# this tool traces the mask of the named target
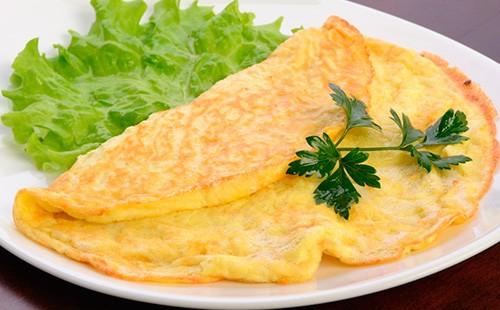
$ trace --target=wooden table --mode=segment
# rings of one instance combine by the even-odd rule
[[[500,244],[497,245],[472,258],[451,268],[412,283],[370,295],[314,307],[321,309],[441,309],[500,309]],[[358,0],[358,2],[401,17],[442,33],[473,48],[500,63],[500,0]],[[159,309],[163,307],[134,302],[108,296],[75,286],[36,269],[0,248],[0,309],[89,309],[124,308]]]

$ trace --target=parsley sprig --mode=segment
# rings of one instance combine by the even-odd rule
[[[324,203],[347,221],[351,207],[354,203],[358,203],[361,197],[354,184],[377,188],[381,188],[380,179],[376,174],[376,168],[363,163],[369,158],[368,152],[383,151],[399,151],[406,152],[416,159],[416,163],[429,173],[433,167],[440,169],[450,169],[455,166],[472,160],[465,155],[442,156],[424,149],[427,147],[441,145],[448,145],[461,143],[469,139],[461,134],[468,130],[466,115],[462,112],[449,109],[433,124],[423,132],[412,125],[410,119],[404,114],[399,115],[396,111],[390,109],[391,119],[400,129],[402,138],[400,144],[395,146],[365,147],[338,147],[352,128],[364,127],[381,130],[380,126],[376,124],[366,111],[366,105],[361,101],[353,97],[349,97],[340,87],[334,84],[329,85],[333,92],[331,96],[334,102],[344,110],[346,117],[346,127],[336,142],[332,141],[328,134],[323,133],[322,137],[312,136],[306,138],[306,142],[314,150],[303,150],[296,152],[298,159],[289,163],[287,174],[309,177],[314,176],[324,179],[315,190],[313,194],[317,204]]]

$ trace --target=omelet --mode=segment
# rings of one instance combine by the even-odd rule
[[[154,114],[148,120],[128,129],[121,135],[111,139],[95,150],[79,158],[72,168],[61,176],[47,189],[27,189],[19,194],[32,196],[40,206],[51,212],[63,211],[74,217],[95,222],[107,222],[159,215],[178,210],[191,209],[222,204],[247,196],[283,177],[287,164],[298,148],[303,147],[305,136],[319,133],[328,126],[343,122],[343,114],[329,97],[328,81],[336,82],[354,95],[368,100],[368,89],[372,76],[372,69],[362,34],[342,19],[332,17],[319,29],[314,28],[301,31],[282,44],[267,60],[220,81],[190,104]]]
[[[395,152],[371,153],[368,163],[376,168],[383,188],[360,188],[361,201],[352,207],[350,218],[347,222],[324,205],[316,205],[312,193],[319,179],[281,175],[261,188],[228,202],[205,208],[191,208],[187,200],[181,210],[145,218],[139,216],[123,221],[100,223],[76,217],[61,206],[50,207],[51,200],[42,201],[45,192],[20,191],[14,205],[14,219],[19,230],[32,239],[76,260],[86,263],[109,275],[132,280],[167,282],[198,283],[222,280],[286,283],[306,281],[313,277],[324,254],[338,258],[343,263],[355,265],[382,262],[399,258],[412,251],[429,246],[440,232],[451,224],[463,222],[474,215],[482,197],[489,187],[498,162],[499,151],[494,120],[496,113],[490,101],[477,85],[437,56],[416,52],[366,37],[363,41],[372,68],[365,97],[369,99],[369,113],[384,131],[361,128],[354,129],[343,142],[345,146],[396,145],[400,142],[400,131],[388,117],[390,108],[408,115],[416,128],[424,129],[450,108],[464,111],[469,121],[468,141],[462,144],[437,147],[435,151],[443,155],[464,154],[472,158],[471,162],[448,171],[434,170],[428,174],[407,153]],[[325,130],[335,137],[343,126],[335,118],[336,123],[325,120]],[[78,170],[92,163],[92,157],[99,164],[99,150],[76,165]],[[71,182],[72,171],[57,182]],[[87,186],[76,181],[84,193]],[[114,163],[105,169],[110,169],[120,164]],[[141,171],[136,171],[137,178],[141,178]]]

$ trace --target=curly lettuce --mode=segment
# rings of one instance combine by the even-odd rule
[[[178,0],[163,0],[156,3],[150,20],[142,25],[140,21],[147,7],[143,1],[101,0],[91,0],[97,17],[87,36],[71,31],[71,42],[67,47],[55,45],[59,55],[50,59],[38,51],[38,39],[30,40],[14,61],[10,90],[5,90],[1,93],[12,101],[12,111],[1,117],[3,124],[11,128],[16,141],[24,145],[26,153],[31,157],[38,168],[45,171],[64,171],[74,163],[78,156],[96,148],[105,141],[147,118],[152,113],[188,103],[221,79],[265,59],[287,37],[280,32],[281,18],[270,24],[257,26],[253,24],[254,14],[239,12],[237,1],[230,3],[220,14],[215,14],[211,7],[199,6],[196,2],[186,9],[180,9]]]

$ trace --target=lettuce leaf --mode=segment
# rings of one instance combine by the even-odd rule
[[[31,40],[16,58],[12,66],[14,71],[11,77],[11,89],[2,91],[3,95],[12,101],[12,111],[0,117],[3,123],[11,128],[16,141],[24,145],[27,153],[41,170],[61,172],[69,168],[78,156],[94,149],[110,138],[123,132],[126,128],[142,121],[155,112],[188,103],[221,79],[265,59],[287,37],[280,32],[281,18],[270,24],[257,26],[253,24],[254,14],[239,12],[237,1],[230,3],[220,14],[215,14],[211,7],[199,6],[196,2],[186,9],[180,9],[178,0],[163,0],[156,3],[150,20],[142,25],[140,21],[147,8],[143,1],[103,0],[91,0],[97,17],[86,36],[70,31],[71,41],[67,47],[55,45],[59,55],[50,59],[38,51],[38,39]]]

